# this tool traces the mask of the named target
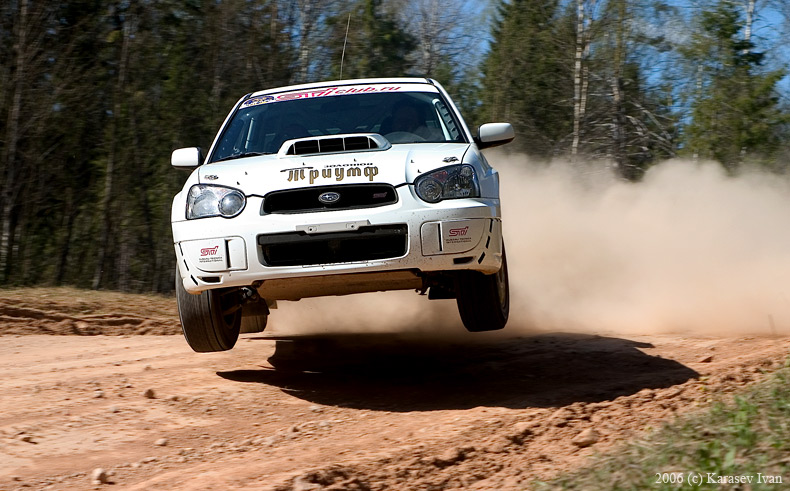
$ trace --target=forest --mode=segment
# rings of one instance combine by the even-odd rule
[[[0,286],[60,285],[139,292],[170,292],[173,288],[173,252],[169,219],[170,202],[187,176],[169,167],[172,149],[189,146],[208,147],[217,129],[235,102],[246,93],[272,87],[341,78],[415,76],[435,78],[450,92],[472,128],[489,121],[512,122],[518,135],[511,149],[527,154],[535,164],[556,159],[597,164],[625,180],[637,182],[650,166],[672,157],[718,161],[730,174],[756,167],[775,174],[786,174],[790,155],[790,3],[785,0],[445,0],[4,0],[0,6]]]

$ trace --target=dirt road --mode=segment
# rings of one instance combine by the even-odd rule
[[[32,292],[0,294],[0,451],[0,489],[92,489],[100,486],[115,489],[405,490],[414,489],[522,489],[530,481],[583,465],[592,453],[604,451],[674,417],[760,378],[783,363],[790,346],[788,337],[683,337],[675,335],[588,335],[553,333],[507,335],[474,335],[355,333],[330,340],[312,337],[280,342],[269,335],[246,334],[231,352],[205,355],[191,352],[177,331],[178,324],[172,300],[149,297],[77,295],[66,289],[48,297]],[[93,485],[91,474],[97,467],[107,471],[107,484]]]

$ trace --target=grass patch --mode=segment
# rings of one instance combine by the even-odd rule
[[[562,476],[550,482],[535,482],[534,489],[607,490],[641,490],[645,489],[670,490],[697,488],[722,490],[731,489],[771,490],[790,489],[790,368],[784,368],[765,381],[727,403],[717,402],[707,412],[683,417],[670,424],[612,454],[595,456],[593,465]],[[699,484],[689,480],[689,473],[698,480]],[[730,480],[743,480],[746,482],[725,482]],[[778,475],[782,483],[775,482]]]

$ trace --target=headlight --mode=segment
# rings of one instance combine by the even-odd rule
[[[432,203],[436,203],[445,199],[471,198],[480,196],[478,181],[473,167],[469,165],[455,165],[436,170],[419,176],[415,181],[415,191],[422,200]]]
[[[192,219],[219,216],[230,218],[236,216],[242,211],[246,204],[246,197],[238,190],[221,186],[207,185],[195,185],[190,188],[187,199],[187,210],[186,215],[187,219]]]

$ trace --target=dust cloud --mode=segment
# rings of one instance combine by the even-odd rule
[[[754,172],[728,178],[718,164],[673,160],[650,168],[641,184],[621,182],[602,168],[558,163],[540,167],[529,165],[524,157],[510,156],[500,160],[505,204],[503,208],[514,298],[513,324],[543,329],[568,331],[681,332],[700,334],[747,333],[761,336],[790,331],[790,183],[788,178]]]
[[[532,332],[669,333],[709,334],[742,333],[761,336],[790,333],[790,179],[755,172],[728,178],[717,164],[670,161],[650,168],[641,184],[620,182],[603,165],[574,165],[558,161],[548,166],[531,163],[523,156],[492,152],[488,157],[501,174],[503,216],[511,285],[511,319],[505,331],[516,336]],[[328,334],[347,332],[395,332],[465,337],[454,300],[431,301],[412,292],[389,292],[282,302],[272,316],[269,335]]]

